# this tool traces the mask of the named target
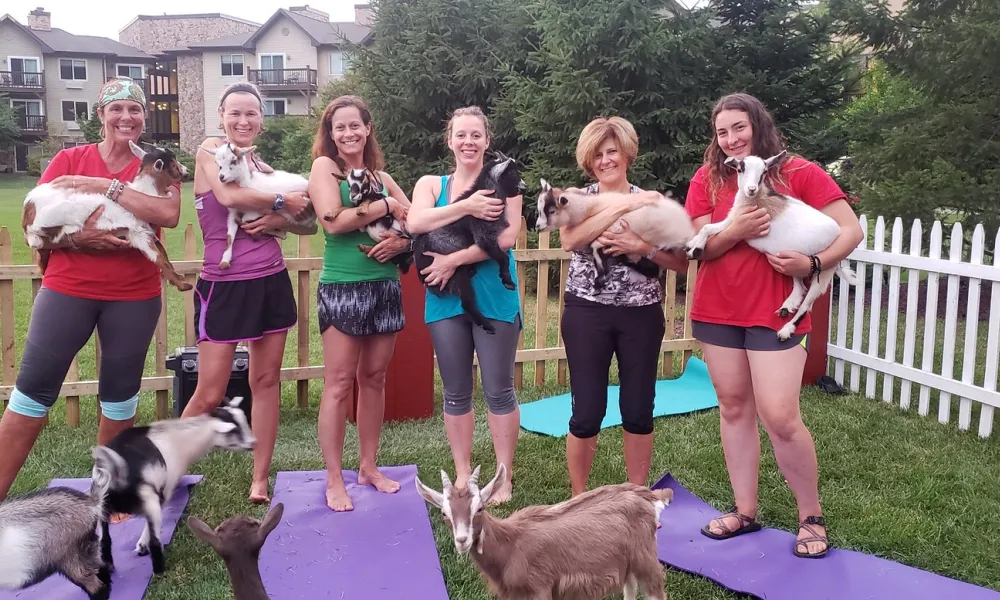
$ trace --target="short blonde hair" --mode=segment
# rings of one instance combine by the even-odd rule
[[[598,117],[586,125],[579,136],[576,149],[576,160],[581,169],[591,178],[597,178],[590,165],[600,146],[609,138],[613,139],[618,147],[620,153],[624,155],[627,169],[635,160],[638,153],[638,137],[632,124],[628,120],[615,116],[610,117]]]

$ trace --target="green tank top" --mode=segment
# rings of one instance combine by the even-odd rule
[[[358,250],[358,243],[372,246],[376,244],[365,231],[356,230],[340,234],[330,234],[324,230],[325,241],[322,267],[319,283],[349,283],[367,281],[399,279],[397,266],[390,262],[381,263]],[[342,206],[353,208],[349,198],[349,187],[346,181],[341,181],[340,187]],[[384,190],[383,196],[388,196],[388,191]]]

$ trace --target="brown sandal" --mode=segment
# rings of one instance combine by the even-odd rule
[[[707,525],[701,528],[701,533],[710,538],[720,540],[731,538],[740,535],[757,531],[761,529],[760,523],[756,521],[755,517],[750,517],[740,513],[734,506],[731,511],[712,520],[719,521],[719,525],[723,530],[723,534],[718,534],[711,531],[711,522]],[[723,520],[728,517],[735,517],[740,521],[740,526],[735,529],[728,529],[725,525]]]
[[[809,537],[797,540],[793,551],[796,556],[803,558],[821,558],[825,556],[829,548],[828,538],[825,533],[821,535],[810,525],[816,525],[826,527],[825,519],[821,516],[810,516],[800,522],[800,529],[805,529],[811,535]],[[808,553],[808,545],[811,542],[822,542],[825,547],[820,553]],[[804,552],[798,551],[801,545]]]

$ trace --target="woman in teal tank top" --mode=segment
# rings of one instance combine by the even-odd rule
[[[461,264],[475,265],[472,281],[478,308],[497,330],[492,335],[472,323],[465,313],[457,296],[448,295],[441,297],[427,291],[425,303],[425,319],[430,331],[444,388],[444,421],[455,464],[456,486],[463,487],[472,474],[471,451],[474,427],[472,365],[474,352],[478,357],[497,462],[505,464],[507,476],[496,488],[488,502],[497,503],[508,501],[512,494],[511,477],[520,424],[518,403],[513,378],[515,356],[521,331],[521,307],[518,289],[506,290],[499,277],[499,264],[476,245],[448,255],[429,254],[434,262],[424,270],[426,286],[443,287]],[[483,168],[485,152],[490,142],[488,119],[477,106],[455,110],[447,128],[446,139],[456,161],[455,173],[446,176],[426,175],[415,186],[412,206],[407,225],[410,233],[417,234],[437,229],[467,215],[490,220],[498,219],[505,211],[510,226],[499,236],[499,245],[508,252],[511,278],[517,282],[513,250],[520,228],[522,200],[520,196],[507,199],[505,209],[502,201],[490,197],[492,190],[480,191],[457,203],[452,200],[471,186]]]
[[[358,483],[375,487],[380,492],[395,493],[400,485],[378,472],[376,458],[384,410],[386,370],[393,354],[396,333],[405,326],[398,269],[388,259],[410,248],[410,240],[393,235],[376,244],[360,228],[390,213],[404,221],[409,205],[407,197],[387,173],[381,172],[383,159],[372,129],[371,114],[362,99],[355,96],[341,96],[329,104],[322,115],[312,150],[313,162],[309,180],[309,194],[318,215],[333,214],[333,220],[318,219],[324,230],[325,248],[317,295],[317,309],[324,356],[324,384],[317,430],[327,470],[326,498],[329,508],[338,512],[354,509],[343,479],[342,462],[348,407],[352,399],[356,377],[359,390],[357,420],[360,453]],[[373,203],[362,217],[350,204],[348,187],[343,178],[348,169],[370,169],[383,184],[385,201]],[[365,254],[358,245],[375,246]]]

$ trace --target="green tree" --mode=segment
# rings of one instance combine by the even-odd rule
[[[88,143],[97,143],[101,141],[100,133],[101,123],[97,113],[98,106],[95,102],[90,109],[90,118],[85,118],[78,116],[76,120],[80,126],[85,138]]]
[[[917,218],[928,224],[936,219],[962,222],[967,233],[979,222],[992,234],[1000,224],[995,198],[1000,184],[1000,94],[1000,4],[994,0],[909,0],[901,13],[893,15],[884,0],[830,0],[830,12],[845,22],[844,33],[859,37],[885,63],[885,75],[871,82],[883,86],[873,90],[875,100],[845,118],[858,117],[851,129],[852,181],[860,191],[862,211],[905,219],[906,223]]]
[[[6,149],[10,148],[21,133],[16,114],[6,95],[0,95],[0,149]]]

